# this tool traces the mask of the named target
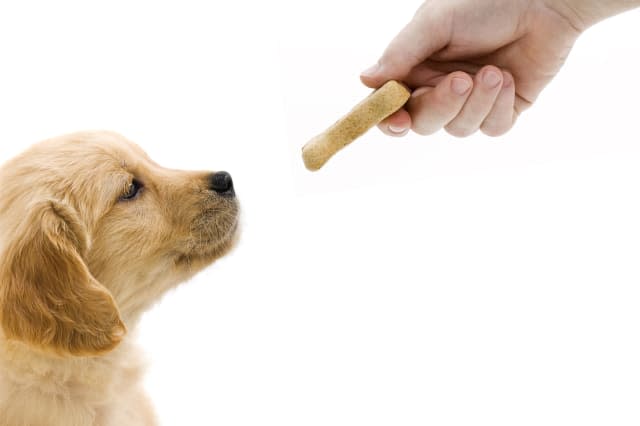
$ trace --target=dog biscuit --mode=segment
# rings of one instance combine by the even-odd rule
[[[343,117],[325,131],[312,139],[302,147],[303,160],[306,168],[312,171],[317,171],[338,151],[346,146],[362,135],[371,128],[401,108],[409,100],[410,92],[402,83],[392,80],[373,92]]]

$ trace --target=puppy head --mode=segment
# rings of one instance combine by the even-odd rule
[[[4,237],[0,244],[0,324],[5,337],[64,354],[83,355],[99,354],[115,347],[125,335],[125,324],[133,320],[168,289],[191,276],[228,251],[235,241],[238,207],[229,175],[225,173],[189,172],[165,169],[152,162],[143,151],[117,134],[101,132],[66,135],[40,143],[0,168],[0,231]]]

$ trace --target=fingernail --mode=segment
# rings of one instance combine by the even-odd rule
[[[365,76],[372,77],[376,75],[380,67],[379,63],[376,63],[362,72],[361,73],[362,76]]]
[[[390,132],[396,135],[401,135],[407,132],[409,130],[408,129],[403,127],[391,125],[389,125],[388,128]]]
[[[494,88],[498,86],[500,84],[501,80],[501,76],[497,73],[494,71],[487,71],[484,76],[483,78],[483,82],[486,86],[490,88]]]
[[[466,79],[462,78],[453,78],[451,82],[451,88],[455,93],[459,95],[463,95],[467,93],[467,92],[471,87],[471,82]]]

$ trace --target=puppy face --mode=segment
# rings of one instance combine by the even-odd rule
[[[125,334],[125,324],[133,321],[168,289],[185,280],[230,250],[235,241],[238,221],[238,206],[230,177],[227,173],[189,172],[165,169],[152,161],[140,148],[116,134],[103,132],[73,134],[42,142],[0,168],[0,230],[4,238],[0,245],[0,320],[5,336],[61,353],[80,355],[96,354],[112,349]]]

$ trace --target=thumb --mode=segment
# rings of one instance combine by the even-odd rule
[[[425,2],[413,18],[390,43],[377,63],[361,73],[361,79],[364,84],[373,88],[378,88],[389,80],[404,80],[409,74],[413,68],[447,45],[449,41],[451,29],[451,20],[447,10],[436,11],[428,8]]]

